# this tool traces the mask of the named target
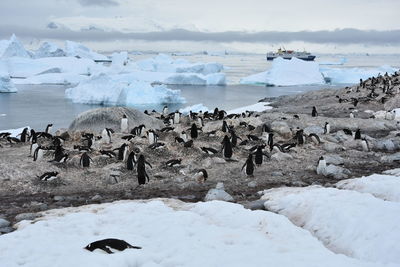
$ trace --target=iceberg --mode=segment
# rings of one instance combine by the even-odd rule
[[[260,84],[274,86],[281,86],[304,85],[318,85],[325,84],[324,78],[320,72],[318,63],[314,62],[309,62],[294,58],[290,60],[286,60],[279,57],[273,61],[271,69],[268,71],[248,76],[241,79],[240,82],[242,84]]]
[[[65,44],[65,51],[67,56],[74,57],[85,58],[95,60],[107,60],[109,59],[105,56],[98,53],[94,52],[89,48],[80,43],[75,42],[71,41],[66,41]]]
[[[124,79],[120,77],[104,74],[100,74],[94,76],[87,80],[81,82],[77,87],[69,88],[65,91],[65,96],[70,99],[75,103],[114,105],[125,105],[158,104],[180,103],[184,103],[185,99],[180,96],[180,90],[172,90],[163,85],[153,86],[147,82],[135,80]]]
[[[189,111],[196,112],[200,112],[200,111],[204,112],[211,111],[208,108],[201,103],[199,104],[197,104],[180,109],[179,110],[180,113],[187,114],[191,112]]]
[[[0,73],[0,93],[12,93],[17,92],[17,89],[9,76],[10,75],[5,75]]]
[[[31,58],[31,54],[26,50],[22,44],[17,38],[14,34],[13,34],[10,39],[11,40],[1,40],[0,43],[0,58],[18,57],[27,58]]]
[[[396,69],[386,65],[378,68],[368,68],[370,69],[362,68],[334,68],[324,67],[320,69],[325,78],[328,78],[332,84],[354,84],[359,83],[360,78],[361,79],[365,80],[371,77],[375,77],[381,74],[388,72],[388,74],[393,74],[396,70]]]
[[[63,49],[60,48],[56,45],[52,43],[48,42],[44,42],[35,53],[35,58],[52,57],[62,57],[66,56],[66,54]]]

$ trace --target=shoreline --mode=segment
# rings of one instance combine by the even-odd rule
[[[372,103],[360,103],[356,111],[351,103],[339,103],[337,98],[354,97],[354,93],[347,93],[354,86],[340,89],[324,89],[296,95],[283,96],[272,98],[263,98],[274,108],[255,114],[259,116],[239,120],[257,126],[253,133],[260,134],[262,122],[267,122],[277,134],[277,142],[286,142],[292,138],[292,133],[286,132],[290,128],[300,127],[305,129],[312,128],[319,131],[326,120],[332,124],[332,132],[338,132],[347,124],[353,131],[358,127],[365,129],[362,133],[377,141],[372,152],[363,152],[357,143],[347,138],[344,142],[335,140],[338,135],[322,136],[325,143],[318,146],[309,143],[286,154],[272,152],[272,159],[257,169],[254,177],[246,177],[239,173],[250,146],[257,145],[257,141],[236,149],[233,161],[226,161],[220,155],[214,156],[205,155],[195,149],[188,151],[171,142],[168,134],[160,134],[160,139],[168,144],[168,150],[163,152],[148,150],[145,140],[138,140],[134,143],[140,147],[155,167],[151,172],[151,183],[137,189],[136,175],[125,170],[124,166],[115,161],[95,156],[96,166],[84,171],[77,166],[76,157],[79,153],[72,152],[73,161],[64,166],[52,165],[47,160],[51,158],[51,154],[44,155],[47,161],[40,165],[33,164],[32,159],[26,157],[29,145],[4,145],[0,159],[0,166],[10,178],[0,181],[0,214],[13,223],[17,214],[35,212],[56,208],[96,203],[104,203],[124,199],[149,199],[163,197],[175,198],[188,202],[202,201],[208,190],[214,188],[217,182],[223,182],[227,192],[233,196],[236,203],[247,203],[259,199],[258,192],[266,189],[283,186],[307,186],[316,184],[329,187],[333,186],[339,179],[317,176],[314,167],[320,155],[329,155],[352,173],[347,178],[359,177],[396,168],[394,161],[386,162],[381,159],[396,152],[378,148],[379,142],[389,139],[400,141],[396,134],[400,131],[399,122],[386,120],[370,119],[371,114],[362,111],[367,110],[377,111],[385,108],[385,104]],[[57,169],[63,173],[62,180],[67,184],[61,185],[46,185],[34,181],[35,176],[50,169]],[[189,173],[205,165],[211,177],[203,184],[198,184],[191,180]],[[202,136],[196,141],[196,146],[218,146],[224,133],[214,138]],[[162,166],[164,161],[178,157],[184,157],[185,165],[177,169],[169,169]],[[228,119],[228,123],[235,125],[238,135],[244,138],[248,130],[239,126],[238,121]],[[206,124],[204,131],[220,129],[220,121],[211,121]],[[113,171],[119,172],[118,183],[110,183],[107,175]],[[314,118],[310,116],[311,108],[316,105],[321,116]],[[354,112],[358,115],[353,119],[348,118],[349,110]],[[71,148],[76,141],[65,144],[67,148]],[[182,127],[188,127],[191,122],[185,121]],[[295,113],[300,119],[292,118]],[[118,138],[121,134],[116,134],[114,138]],[[119,141],[113,145],[118,146]]]

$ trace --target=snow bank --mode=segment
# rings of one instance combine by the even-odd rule
[[[241,107],[231,110],[227,111],[228,114],[240,114],[244,112],[249,111],[261,112],[267,110],[272,109],[272,107],[267,105],[271,104],[267,102],[259,102],[257,103],[252,105]]]
[[[283,188],[267,190],[262,198],[266,201],[264,205],[267,209],[286,216],[295,224],[308,230],[334,252],[344,254],[359,259],[379,263],[392,263],[396,265],[400,265],[400,247],[397,242],[400,238],[400,203],[384,201],[367,194],[352,191],[312,186],[303,188]]]
[[[65,44],[65,51],[67,56],[74,57],[85,58],[95,60],[107,60],[109,59],[105,56],[98,53],[94,52],[89,48],[80,43],[75,42],[71,41],[66,41]]]
[[[374,174],[370,176],[352,179],[344,180],[337,183],[336,187],[340,189],[345,189],[359,191],[357,192],[369,193],[375,196],[375,197],[390,201],[400,202],[400,178],[395,176],[387,175],[382,175]]]
[[[18,57],[29,58],[31,57],[31,54],[26,50],[25,49],[21,42],[17,39],[17,37],[13,34],[9,40],[1,40],[0,43],[0,58]]]
[[[35,58],[52,57],[62,57],[66,56],[66,54],[63,49],[59,48],[56,44],[48,42],[44,42],[36,52],[35,54]]]
[[[286,60],[282,58],[278,57],[273,61],[271,69],[268,71],[252,75],[241,79],[239,83],[246,84],[264,84],[274,86],[284,86],[301,85],[324,84],[324,78],[319,70],[319,65],[315,62],[309,62],[294,58],[290,60]]]
[[[237,204],[216,201],[204,203],[189,204],[174,200],[151,200],[149,201],[122,201],[98,205],[93,205],[48,211],[45,216],[34,223],[30,221],[21,221],[18,230],[0,237],[0,261],[3,266],[11,267],[20,266],[69,266],[116,266],[121,267],[140,266],[222,266],[239,267],[248,266],[313,267],[384,266],[377,264],[370,264],[332,253],[306,231],[293,225],[283,216],[269,212],[248,210]],[[143,248],[142,250],[130,249],[110,255],[97,250],[90,252],[82,248],[91,242],[105,238],[118,238]]]
[[[118,80],[118,76],[110,76],[106,74],[100,74],[80,83],[79,85],[73,88],[68,88],[65,93],[66,97],[71,99],[75,103],[97,104],[112,105],[132,105],[162,103],[160,104],[177,103],[184,103],[184,98],[180,96],[180,90],[172,90],[163,85],[155,86],[151,86],[150,83],[134,80],[126,80],[122,79]]]
[[[389,66],[383,66],[378,68],[368,68],[370,69],[362,68],[333,68],[325,67],[320,69],[325,78],[329,78],[332,84],[354,84],[359,83],[360,78],[361,79],[365,80],[371,77],[376,77],[379,73],[382,74],[387,73],[392,74],[397,70]]]
[[[211,111],[208,108],[201,103],[199,104],[197,104],[180,109],[179,110],[180,113],[186,114],[190,113],[190,111],[194,112],[198,112],[203,111],[201,112]]]
[[[17,92],[17,89],[12,81],[9,76],[10,75],[5,75],[0,73],[0,93],[10,93]]]
[[[125,51],[121,52],[119,52],[113,53],[111,57],[112,59],[112,67],[121,67],[125,66],[128,62],[128,53]]]

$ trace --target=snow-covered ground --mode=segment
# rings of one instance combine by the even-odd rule
[[[344,180],[339,182],[336,184],[337,188],[344,189],[353,190],[365,193],[369,193],[380,199],[397,202],[400,202],[400,177],[391,175],[382,175],[375,174],[365,177]]]
[[[325,67],[321,67],[320,70],[324,77],[329,78],[332,84],[352,84],[359,83],[360,78],[361,79],[365,80],[371,77],[375,77],[379,74],[383,75],[387,72],[392,75],[397,69],[393,68],[389,66],[381,66],[383,67],[366,69],[364,68],[341,68]]]
[[[400,203],[396,202],[385,201],[368,194],[355,191],[310,186],[301,188],[282,188],[266,190],[262,198],[266,209],[276,212],[289,218],[294,224],[310,231],[313,235],[324,243],[326,247],[335,252],[366,261],[373,262],[377,265],[385,263],[400,266],[400,247],[398,243],[400,236]],[[387,183],[384,179],[381,183]]]
[[[231,110],[227,111],[228,114],[240,114],[244,112],[249,111],[261,112],[267,110],[272,109],[272,107],[268,105],[270,104],[266,102],[259,102],[257,103],[252,105],[241,107]]]
[[[265,211],[250,211],[237,204],[217,201],[189,204],[174,200],[152,200],[148,201],[122,201],[111,203],[47,211],[45,216],[35,221],[20,221],[17,231],[0,236],[0,262],[2,266],[12,267],[19,266],[59,266],[119,266],[231,266],[280,266],[331,267],[364,266],[385,266],[381,264],[364,262],[331,252],[307,231],[294,225],[284,216]],[[142,246],[142,250],[130,249],[110,255],[98,250],[91,252],[83,249],[88,243],[105,238],[115,238],[122,239],[133,245]]]

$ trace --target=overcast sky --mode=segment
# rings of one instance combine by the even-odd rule
[[[257,0],[238,1],[230,0],[64,0],[0,0],[0,37],[5,38],[14,33],[23,38],[64,40],[69,39],[86,42],[99,41],[105,46],[115,42],[132,42],[136,40],[140,43],[175,41],[180,42],[210,42],[231,44],[238,48],[237,42],[247,43],[246,48],[251,44],[287,44],[293,42],[303,42],[321,46],[323,44],[329,46],[346,45],[400,47],[400,26],[398,14],[400,7],[400,0],[336,0],[332,1],[318,0],[287,0],[283,1]]]

